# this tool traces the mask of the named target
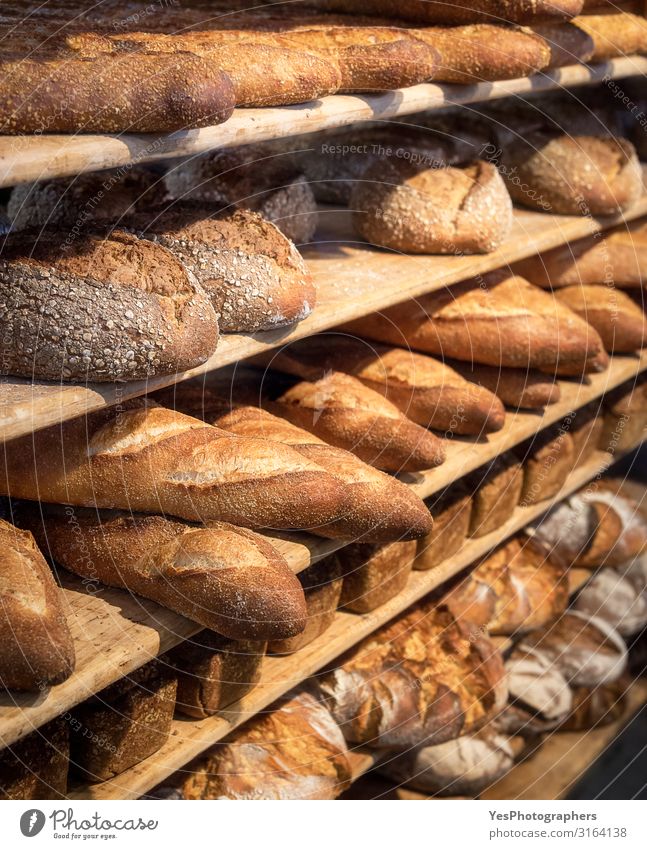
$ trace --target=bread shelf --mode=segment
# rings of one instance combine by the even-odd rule
[[[608,468],[613,462],[611,455],[598,451],[589,462],[574,471],[561,491],[555,498],[530,507],[519,507],[502,527],[482,538],[468,541],[456,555],[432,570],[412,573],[405,589],[397,596],[371,613],[360,615],[338,611],[333,624],[323,635],[308,646],[289,657],[265,657],[259,685],[243,699],[217,716],[198,721],[179,719],[174,721],[170,739],[164,747],[153,756],[108,782],[77,787],[69,795],[75,799],[113,799],[136,798],[146,793],[207,748],[225,737],[234,729],[265,708],[292,688],[324,667],[349,648],[478,559],[499,543],[545,512],[553,504],[579,488]]]
[[[80,578],[61,570],[60,575],[69,609],[68,621],[74,638],[77,660],[75,673],[64,683],[37,696],[12,692],[0,692],[0,747],[8,745],[62,712],[67,710],[200,630],[195,623],[153,603],[118,589],[104,588],[94,594],[95,584],[86,585]],[[565,415],[647,368],[647,351],[638,356],[614,357],[607,372],[592,376],[587,385],[561,380],[563,400],[541,413],[509,412],[504,430],[479,442],[464,437],[447,443],[447,460],[443,465],[427,473],[409,476],[411,485],[425,497],[442,489],[503,451],[507,450],[548,425],[561,420]],[[272,540],[285,556],[293,570],[297,572],[342,546],[343,542],[320,539],[306,534],[286,534]],[[437,583],[447,578],[440,574]]]
[[[347,210],[323,212],[317,242],[302,250],[320,291],[318,305],[310,317],[293,328],[253,335],[231,334],[223,336],[216,352],[204,365],[190,371],[149,380],[114,384],[65,385],[4,377],[0,383],[0,441],[6,441],[59,422],[106,407],[269,350],[290,341],[305,337],[403,301],[509,264],[536,253],[647,214],[647,191],[634,207],[621,215],[598,218],[575,216],[554,216],[516,209],[512,233],[499,250],[486,255],[466,256],[413,256],[387,252],[353,241]]]
[[[589,66],[578,64],[513,80],[469,85],[425,84],[374,95],[334,95],[314,102],[279,108],[237,109],[228,121],[220,125],[168,134],[76,135],[0,136],[0,187],[99,170],[198,154],[210,150],[339,127],[360,121],[379,120],[409,115],[426,110],[498,99],[509,96],[594,84],[608,77],[617,79],[647,72],[647,58],[636,56],[628,56]]]

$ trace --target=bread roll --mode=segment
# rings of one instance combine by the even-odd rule
[[[443,492],[426,500],[427,505],[433,518],[433,527],[431,532],[418,541],[417,551],[414,568],[418,570],[425,570],[433,568],[459,551],[468,536],[471,518],[472,502],[471,493],[460,481],[454,483]]]
[[[254,212],[241,209],[210,217],[202,204],[178,204],[152,217],[147,214],[134,215],[129,224],[140,236],[163,245],[196,277],[210,298],[222,330],[230,332],[254,332],[279,328],[306,318],[315,306],[316,290],[302,258],[292,243],[273,225]]]
[[[594,574],[579,593],[573,605],[574,609],[589,615],[599,616],[623,636],[627,637],[640,631],[647,625],[647,593],[644,589],[639,592],[629,579],[612,569],[605,569]]]
[[[340,606],[355,613],[367,613],[377,608],[399,594],[407,584],[413,564],[417,545],[415,541],[409,542],[396,542],[383,545],[358,543],[345,546],[336,555],[341,566],[343,577],[343,585]]]
[[[281,528],[317,527],[340,516],[344,495],[338,480],[320,467],[288,448],[269,441],[236,437],[190,417],[138,399],[14,440],[12,453],[5,452],[0,462],[2,493],[17,498],[175,515],[191,521],[218,519],[245,526]]]
[[[335,446],[348,450],[369,464],[387,471],[417,471],[438,466],[445,460],[441,441],[425,429],[411,421],[379,393],[366,387],[358,379],[340,372],[331,372],[316,382],[301,381],[278,398],[273,408],[292,423],[309,431]]]
[[[214,715],[241,699],[255,687],[259,680],[266,646],[264,642],[241,640],[229,640],[212,631],[202,631],[197,635],[181,643],[164,656],[163,660],[173,668],[177,677],[176,711],[196,719],[201,719]]]
[[[235,639],[264,639],[289,637],[300,633],[305,626],[306,611],[302,588],[280,553],[261,535],[220,522],[209,522],[204,528],[159,516],[136,515],[123,511],[99,512],[95,510],[52,507],[42,514],[34,508],[20,519],[30,527],[52,558],[69,570],[85,578],[125,589],[151,599],[225,636]]]
[[[559,493],[572,469],[575,459],[575,450],[572,438],[567,431],[555,425],[538,433],[530,440],[514,450],[523,465],[523,484],[520,502],[522,506],[534,505],[546,499],[553,498]]]
[[[487,390],[470,383],[442,362],[401,348],[393,348],[338,333],[326,333],[300,340],[262,358],[271,367],[314,382],[333,370],[343,372],[358,379],[368,388],[380,393],[410,419],[420,425],[459,434],[487,433],[499,430],[506,420],[503,405]]]
[[[642,179],[639,162],[634,147],[625,139],[609,137],[601,138],[584,135],[557,135],[551,131],[538,131],[528,135],[504,151],[502,169],[512,199],[526,207],[559,214],[600,215],[615,214],[629,207],[637,201],[643,191]]]
[[[110,381],[144,378],[186,370],[204,363],[215,350],[218,338],[218,321],[208,298],[191,273],[165,248],[115,230],[108,236],[88,235],[62,243],[59,234],[49,230],[37,236],[19,233],[5,239],[0,260],[0,324],[4,341],[3,374],[66,381]]]
[[[561,393],[559,385],[536,369],[504,368],[450,360],[452,367],[462,376],[495,394],[505,406],[524,409],[541,409],[546,406],[556,403],[560,400]]]
[[[507,235],[512,225],[512,204],[504,183],[493,164],[479,160],[463,167],[430,167],[428,162],[394,161],[388,160],[371,167],[353,189],[350,200],[354,227],[359,234],[370,243],[397,251],[420,254],[459,254],[488,253],[496,249]]]
[[[555,294],[560,301],[593,326],[599,334],[606,350],[611,353],[630,353],[644,346],[647,335],[647,320],[642,309],[634,303],[627,294],[610,286],[598,285],[578,285],[558,289]]]
[[[0,800],[44,800],[65,799],[67,795],[69,759],[69,746],[70,726],[67,720],[59,717],[38,728],[17,742],[0,750]]]
[[[31,533],[21,530],[0,519],[0,547],[3,561],[0,580],[0,686],[10,689],[40,691],[65,680],[73,673],[75,662],[75,649],[66,619],[62,592],[58,587]]]
[[[406,345],[423,352],[496,367],[531,368],[569,364],[582,369],[588,358],[602,349],[601,339],[593,329],[555,299],[520,278],[503,271],[492,272],[479,280],[470,280],[395,306],[345,325],[342,330],[390,344]]]
[[[480,537],[490,533],[499,528],[511,517],[520,499],[524,476],[520,463],[512,452],[505,452],[494,459],[491,463],[472,474],[467,482],[472,494],[472,506],[469,533],[470,537]]]

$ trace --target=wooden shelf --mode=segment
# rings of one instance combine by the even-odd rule
[[[637,56],[629,56],[590,66],[578,64],[513,80],[472,85],[426,84],[369,96],[337,95],[309,103],[279,108],[237,109],[228,121],[216,126],[167,134],[80,135],[0,136],[0,187],[99,170],[198,154],[208,150],[297,135],[351,124],[359,121],[382,120],[450,106],[498,99],[504,97],[593,84],[608,76],[615,79],[646,73],[647,59]]]
[[[0,692],[0,747],[8,745],[50,719],[72,707],[200,630],[195,623],[151,602],[118,589],[104,588],[98,593],[89,593],[80,578],[62,570],[60,574],[69,610],[68,622],[74,638],[77,658],[75,673],[66,682],[39,695]],[[562,419],[565,415],[647,368],[647,351],[639,356],[614,357],[607,372],[592,377],[586,386],[570,381],[561,381],[563,400],[546,410],[544,414],[508,411],[506,425],[502,431],[478,442],[465,437],[446,442],[447,460],[443,465],[426,473],[407,476],[412,487],[424,497],[441,490],[498,454],[513,447],[544,427]],[[343,541],[330,541],[303,534],[284,534],[281,539],[271,538],[297,573],[343,545]],[[439,575],[436,585],[447,578]]]
[[[218,715],[204,720],[178,719],[174,721],[170,740],[158,753],[110,781],[92,785],[85,785],[72,790],[70,799],[113,799],[136,798],[146,793],[188,762],[301,682],[326,666],[342,653],[484,555],[495,546],[545,512],[554,503],[564,498],[607,469],[614,460],[609,454],[598,452],[590,461],[573,472],[562,490],[555,498],[530,507],[518,507],[508,521],[493,533],[476,540],[469,540],[458,554],[431,570],[413,572],[404,590],[396,597],[369,614],[361,615],[338,611],[333,624],[323,635],[308,646],[289,657],[265,657],[259,685],[243,699]]]
[[[585,216],[554,216],[516,209],[513,231],[503,246],[493,253],[473,256],[412,256],[380,250],[352,240],[352,231],[347,211],[324,211],[316,243],[302,250],[318,288],[318,305],[310,317],[292,328],[254,335],[230,334],[223,336],[216,352],[204,365],[190,371],[150,380],[113,384],[65,385],[5,377],[0,384],[0,441],[6,441],[45,427],[231,364],[247,357],[264,352],[293,340],[305,337],[397,303],[512,263],[533,254],[627,221],[647,215],[647,191],[634,207],[621,215],[596,218]]]

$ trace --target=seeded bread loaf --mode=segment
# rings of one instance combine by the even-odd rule
[[[74,670],[75,660],[74,646],[65,615],[62,592],[56,584],[50,570],[31,533],[19,529],[6,521],[0,520],[0,545],[3,563],[0,577],[0,686],[10,689],[41,691],[68,678]]]
[[[413,564],[417,546],[415,541],[409,542],[396,542],[383,545],[356,543],[345,547],[336,554],[342,570],[343,584],[340,606],[355,613],[367,613],[382,605],[403,590],[407,583]]]
[[[116,230],[108,236],[85,236],[62,245],[58,234],[52,230],[35,236],[21,233],[10,235],[4,243],[0,263],[0,287],[3,296],[0,308],[0,322],[4,343],[2,373],[34,378],[70,381],[109,381],[150,377],[189,369],[204,363],[216,348],[219,326],[209,299],[192,274],[165,248]]]
[[[415,570],[425,570],[433,568],[459,551],[468,536],[472,506],[472,493],[459,481],[440,494],[427,499],[426,503],[433,518],[433,527],[431,532],[418,541],[417,552],[414,566]]]
[[[0,800],[44,800],[65,799],[67,795],[70,746],[70,726],[66,719],[59,717],[38,728],[25,737],[0,751]]]
[[[499,455],[488,465],[479,469],[469,477],[467,485],[472,494],[472,506],[469,533],[470,537],[481,537],[501,527],[512,515],[520,500],[524,477],[520,462],[511,451]]]

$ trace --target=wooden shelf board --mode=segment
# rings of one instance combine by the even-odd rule
[[[555,498],[530,507],[518,507],[510,518],[501,528],[482,538],[468,541],[456,555],[431,570],[413,572],[403,592],[371,613],[359,615],[338,611],[333,624],[323,635],[308,646],[289,657],[265,657],[259,685],[244,698],[219,715],[198,721],[179,719],[174,721],[170,741],[153,756],[108,782],[78,787],[69,794],[72,799],[113,799],[136,798],[146,793],[188,762],[301,682],[326,666],[342,653],[484,555],[499,543],[545,512],[551,506],[606,470],[614,460],[609,454],[598,452],[591,460],[573,472],[562,490]]]
[[[498,99],[504,97],[593,84],[607,77],[618,79],[647,72],[647,59],[637,56],[628,56],[590,66],[578,64],[513,80],[471,85],[425,84],[374,95],[335,95],[305,104],[275,108],[237,109],[226,123],[201,129],[164,134],[1,136],[0,141],[0,187],[92,171],[194,155],[210,150],[313,132],[348,125],[359,121],[380,120],[408,115],[427,110]]]
[[[8,745],[40,725],[201,630],[196,624],[154,603],[120,590],[102,587],[100,593],[93,593],[95,586],[61,569],[60,575],[69,609],[68,621],[74,638],[77,659],[75,673],[65,682],[37,696],[12,692],[0,693],[0,747]],[[627,379],[647,366],[647,351],[640,357],[614,357],[605,375],[595,375],[586,388],[572,382],[562,382],[564,400],[541,415],[508,411],[508,424],[493,440],[474,444],[462,439],[455,444],[447,442],[448,458],[444,465],[417,477],[413,486],[425,497],[444,488],[499,453],[512,447],[547,425],[562,418],[567,413]],[[325,540],[305,534],[284,534],[281,539],[270,537],[296,573],[344,545],[343,541]],[[446,579],[440,572],[436,585]]]
[[[516,766],[505,776],[478,797],[485,800],[498,800],[563,799],[599,757],[610,745],[629,721],[647,702],[647,681],[638,678],[629,688],[626,697],[626,708],[622,717],[612,724],[596,729],[583,732],[555,732],[548,736],[536,753]]]
[[[596,218],[577,216],[554,216],[519,209],[515,211],[514,227],[510,236],[498,250],[486,255],[464,256],[412,256],[385,251],[354,241],[347,211],[323,211],[317,241],[303,251],[318,288],[318,304],[310,317],[291,328],[256,335],[228,334],[223,336],[215,353],[204,365],[190,371],[152,379],[115,384],[66,385],[5,377],[0,382],[0,441],[6,441],[45,427],[214,370],[367,314],[509,264],[533,254],[627,221],[647,215],[647,191],[635,206],[621,215]],[[647,185],[647,165],[643,175]]]

